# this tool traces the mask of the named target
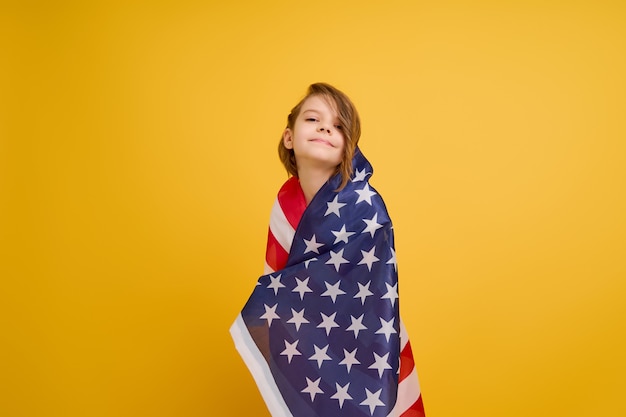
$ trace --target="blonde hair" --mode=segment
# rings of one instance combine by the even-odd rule
[[[344,138],[344,149],[341,163],[338,166],[336,172],[340,174],[342,180],[338,188],[339,191],[347,184],[352,174],[352,161],[361,133],[360,119],[357,111],[354,105],[348,97],[342,92],[329,84],[323,83],[315,83],[310,85],[305,96],[301,100],[291,111],[287,119],[287,125],[286,127],[293,130],[296,120],[300,113],[302,106],[307,99],[314,96],[318,96],[324,99],[336,112],[341,125]],[[282,135],[278,148],[279,157],[289,174],[297,177],[297,168],[295,155],[293,149],[287,149],[284,144]]]

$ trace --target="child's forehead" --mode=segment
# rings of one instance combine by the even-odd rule
[[[328,112],[334,115],[337,115],[336,104],[330,97],[326,97],[318,95],[313,96],[309,97],[304,101],[302,108],[302,112],[313,111],[319,112],[324,111]]]

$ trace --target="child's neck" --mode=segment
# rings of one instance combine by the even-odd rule
[[[308,205],[315,195],[334,173],[334,171],[330,171],[326,169],[307,169],[298,171],[298,178],[305,197],[306,203]]]

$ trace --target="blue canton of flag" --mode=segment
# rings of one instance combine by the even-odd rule
[[[269,371],[265,377],[278,391],[286,407],[284,415],[302,417],[334,417],[389,416],[396,402],[400,358],[400,328],[397,273],[392,225],[383,201],[366,179],[373,172],[370,164],[359,152],[355,161],[355,175],[345,188],[336,193],[339,179],[335,177],[318,192],[302,217],[294,236],[286,267],[260,278],[254,291],[241,313],[241,318]]]

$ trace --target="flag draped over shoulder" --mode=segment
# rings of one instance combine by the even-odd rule
[[[354,174],[347,186],[337,193],[341,179],[338,174],[321,188],[307,207],[298,179],[292,177],[281,187],[271,215],[266,256],[266,274],[260,277],[252,294],[230,330],[235,344],[255,380],[273,417],[356,417],[375,416],[424,417],[419,385],[408,336],[400,320],[397,271],[392,225],[383,200],[368,181],[374,170],[358,148],[353,161]]]

